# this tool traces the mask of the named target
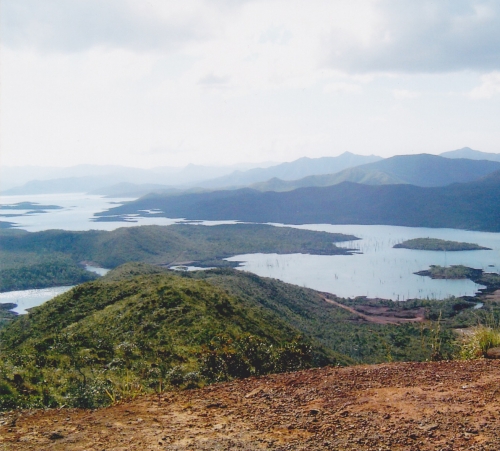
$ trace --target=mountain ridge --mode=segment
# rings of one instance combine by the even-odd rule
[[[500,170],[479,180],[467,183],[458,183],[440,187],[420,187],[408,184],[392,185],[368,185],[346,182],[327,187],[308,187],[285,192],[261,192],[247,188],[231,191],[215,191],[207,193],[191,194],[169,198],[158,195],[151,195],[98,214],[103,221],[106,215],[130,214],[142,210],[157,208],[167,217],[182,217],[187,219],[224,220],[233,220],[253,222],[295,224],[319,223],[342,224],[381,224],[420,227],[442,227],[499,232],[500,228]]]

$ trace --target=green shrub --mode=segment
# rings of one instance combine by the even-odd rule
[[[471,331],[473,332],[464,335],[460,349],[460,358],[464,360],[477,359],[485,356],[487,351],[491,348],[500,346],[500,329],[483,326],[478,326]]]

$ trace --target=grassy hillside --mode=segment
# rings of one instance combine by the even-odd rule
[[[149,226],[122,228],[112,231],[95,231],[78,232],[55,230],[32,233],[17,231],[3,231],[0,243],[0,291],[25,288],[35,288],[80,283],[95,276],[76,265],[81,261],[90,261],[107,268],[113,268],[130,261],[138,261],[166,265],[176,262],[197,261],[200,265],[218,266],[231,264],[221,259],[239,254],[260,252],[279,253],[292,253],[296,252],[327,255],[348,254],[348,250],[335,246],[335,242],[356,240],[355,236],[251,224],[242,224],[211,226],[177,224],[165,227]]]
[[[374,186],[345,182],[335,186],[319,188],[303,188],[288,192],[260,192],[248,189],[187,195],[170,198],[159,196],[147,196],[99,215],[135,213],[142,209],[160,208],[166,217],[184,217],[188,219],[222,220],[227,219],[257,222],[272,222],[297,224],[316,223],[345,224],[379,224],[421,227],[444,227],[499,232],[500,228],[500,170],[476,182],[449,185],[444,187],[425,188],[411,185],[388,185]]]
[[[86,406],[101,405],[131,394],[174,386],[192,387],[215,381],[290,370],[329,363],[348,363],[349,359],[323,349],[313,340],[300,338],[301,333],[271,311],[258,308],[257,303],[245,301],[210,283],[167,273],[151,274],[162,270],[142,266],[125,268],[100,280],[83,284],[12,321],[0,334],[0,406],[6,408],[22,405],[54,406],[59,404]],[[130,277],[129,271],[150,273]]]
[[[395,325],[359,322],[359,316],[340,307],[326,303],[319,292],[230,269],[181,274],[145,264],[128,264],[118,268],[99,280],[83,284],[14,320],[0,332],[0,408],[65,405],[90,407],[108,404],[118,399],[173,387],[194,387],[216,381],[327,364],[373,363],[396,360],[426,360],[437,357],[450,358],[454,351],[454,335],[450,328],[477,321],[470,314],[472,303],[453,299],[443,302],[417,301],[410,303],[336,299],[348,306],[379,305],[398,310],[426,308],[428,318],[437,322]],[[484,316],[499,313],[485,311]]]

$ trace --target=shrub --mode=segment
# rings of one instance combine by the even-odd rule
[[[500,346],[500,329],[483,326],[479,326],[474,328],[471,333],[464,336],[460,349],[460,358],[464,360],[476,359],[479,358],[484,357],[489,348]]]

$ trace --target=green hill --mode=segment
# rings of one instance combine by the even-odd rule
[[[131,260],[164,265],[195,261],[202,266],[228,266],[235,265],[222,259],[239,254],[260,252],[275,253],[307,253],[324,255],[349,254],[349,249],[337,247],[334,242],[357,240],[353,235],[335,234],[255,224],[236,224],[212,226],[177,224],[169,226],[149,226],[122,228],[112,231],[95,231],[78,232],[55,230],[32,233],[15,230],[1,231],[0,250],[0,291],[30,288],[37,288],[80,283],[96,276],[81,268],[78,263],[89,261],[107,268],[114,268]]]
[[[92,407],[145,391],[177,386],[189,387],[231,378],[285,371],[330,363],[346,364],[351,360],[321,346],[311,338],[300,338],[302,333],[271,310],[259,306],[256,300],[244,299],[208,281],[178,276],[155,267],[130,265],[99,280],[81,285],[12,321],[0,334],[0,407],[73,405]],[[130,276],[131,272],[148,274]]]
[[[179,274],[154,266],[142,264],[125,264],[99,280],[85,283],[13,320],[0,333],[0,408],[54,406],[61,405],[90,407],[107,404],[142,393],[178,387],[187,388],[229,379],[329,364],[375,363],[390,360],[428,360],[435,352],[435,342],[439,339],[441,356],[451,356],[454,336],[449,329],[460,322],[446,323],[475,304],[456,300],[440,302],[416,301],[409,303],[336,299],[351,306],[371,304],[404,314],[405,309],[427,308],[429,318],[442,318],[439,326],[407,323],[398,325],[362,322],[357,314],[326,302],[319,292],[228,268]]]

